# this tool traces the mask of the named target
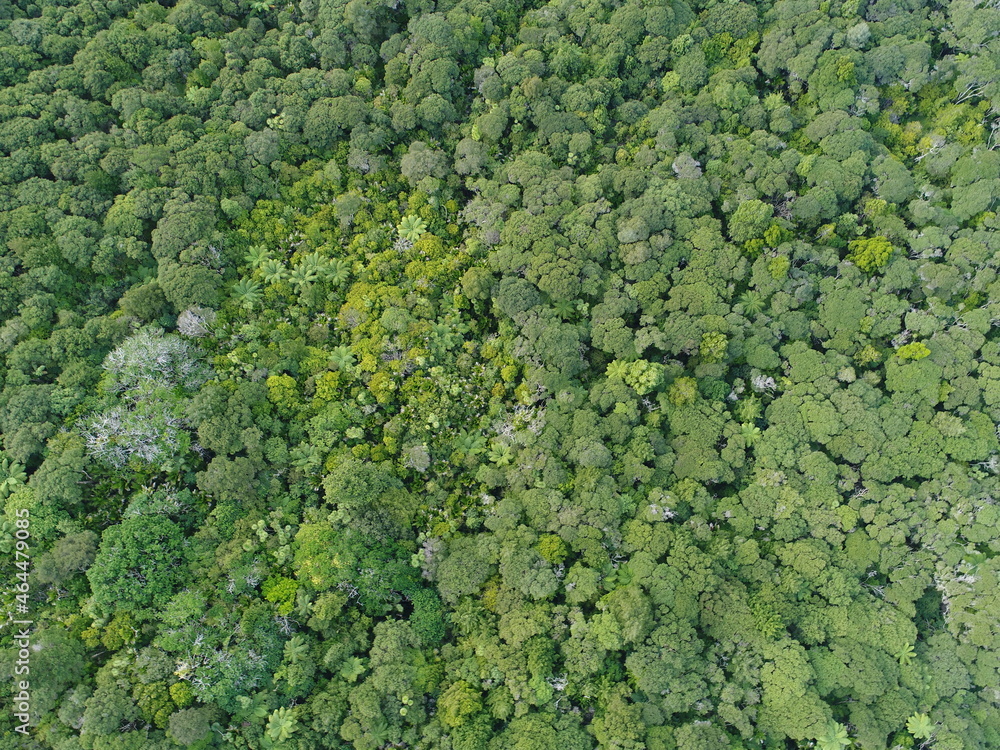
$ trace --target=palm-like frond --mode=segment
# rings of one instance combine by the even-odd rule
[[[316,273],[319,274],[325,264],[325,260],[317,253],[313,252],[302,257],[300,261],[299,266]]]
[[[317,280],[318,274],[316,270],[300,264],[292,271],[289,277],[290,282],[299,289],[303,289]]]
[[[249,279],[240,279],[234,286],[232,292],[234,297],[245,307],[249,308],[254,306],[261,298],[261,294],[260,285],[256,282]]]
[[[268,249],[263,246],[257,245],[249,248],[243,259],[255,269],[259,267],[266,261],[270,259],[270,253]]]
[[[486,446],[486,442],[484,437],[475,433],[471,433],[467,431],[463,431],[456,440],[456,445],[459,450],[469,455],[475,455],[483,452]]]
[[[934,726],[929,717],[926,713],[915,713],[908,718],[906,726],[908,731],[916,738],[922,740],[929,739],[933,733]]]
[[[336,346],[330,353],[330,362],[336,366],[338,370],[346,370],[353,366],[355,362],[355,358],[350,348],[346,346]]]
[[[351,266],[350,263],[343,259],[337,259],[327,262],[321,270],[321,273],[325,280],[335,286],[339,286],[346,282],[350,275]]]
[[[740,300],[743,305],[745,314],[753,316],[759,315],[766,307],[767,302],[762,293],[756,290],[748,290],[741,296]]]
[[[816,746],[822,750],[840,750],[852,744],[846,728],[837,722],[831,720],[828,724],[825,733],[816,738]]]
[[[280,261],[273,259],[268,259],[262,263],[260,267],[265,283],[272,285],[280,283],[286,279],[288,275],[287,269]]]
[[[398,228],[400,236],[415,243],[426,232],[428,224],[420,217],[411,215],[403,218]]]

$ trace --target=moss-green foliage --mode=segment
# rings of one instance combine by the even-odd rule
[[[263,583],[261,589],[265,599],[276,604],[278,613],[285,616],[290,613],[294,606],[296,592],[298,587],[297,583],[293,580],[279,576],[273,576]]]
[[[849,259],[864,271],[869,272],[881,271],[886,267],[893,252],[893,247],[890,241],[884,237],[873,237],[866,239],[855,240],[849,243],[850,250]]]
[[[989,748],[999,744],[996,705],[1000,350],[996,340],[1000,173],[997,11],[990,3],[728,2],[699,1],[363,3],[43,2],[0,7],[0,543],[8,613],[25,607],[32,622],[32,743],[43,748],[555,748],[894,747]],[[0,735],[14,737],[14,716],[0,714]],[[0,699],[12,706],[16,682],[5,680]]]
[[[922,342],[913,342],[902,346],[897,349],[896,353],[899,358],[905,360],[918,360],[931,355],[931,350]]]

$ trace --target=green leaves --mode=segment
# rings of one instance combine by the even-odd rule
[[[656,389],[662,384],[664,376],[664,368],[661,364],[644,360],[638,360],[631,362],[627,362],[620,360],[615,360],[609,364],[606,372],[609,378],[621,379],[640,395],[645,395]]]
[[[819,750],[842,750],[852,744],[845,727],[837,722],[831,720],[828,724],[825,732],[816,738],[816,745]]]
[[[257,245],[250,248],[243,259],[255,269],[261,267],[263,263],[271,259],[270,253],[266,247]]]
[[[767,301],[764,295],[760,292],[756,290],[749,290],[741,296],[740,301],[743,305],[744,313],[750,317],[754,317],[760,314],[767,306]]]
[[[161,517],[138,516],[105,529],[94,563],[86,572],[94,593],[95,604],[104,609],[148,615],[148,608],[160,608],[170,598],[174,587],[185,574],[181,554],[182,532],[173,522]]]
[[[356,360],[349,346],[336,346],[330,352],[330,362],[339,370],[345,370],[349,371],[354,365]]]
[[[868,273],[873,273],[883,271],[887,265],[894,249],[892,243],[885,237],[878,236],[870,238],[854,240],[848,244],[849,250],[848,259],[855,263],[860,269]]]
[[[320,270],[325,279],[334,287],[338,287],[344,284],[350,276],[351,268],[351,264],[347,261],[343,259],[337,259],[329,262]]]
[[[20,486],[25,483],[27,476],[22,465],[12,461],[9,458],[5,457],[0,460],[0,477],[2,477],[2,481],[0,481],[0,500],[5,499]]]
[[[241,279],[232,287],[232,296],[246,309],[250,309],[257,305],[262,298],[260,286],[257,282],[250,279]]]
[[[712,363],[721,362],[725,357],[727,349],[728,341],[726,336],[719,332],[707,332],[702,335],[699,350],[702,360],[706,363]]]
[[[298,266],[303,268],[310,273],[320,276],[326,265],[326,261],[317,253],[314,252],[303,255],[299,261]]]
[[[412,215],[408,215],[403,218],[397,229],[401,238],[415,243],[427,231],[427,224],[422,218]]]
[[[694,378],[686,377],[682,377],[676,379],[668,390],[668,399],[670,403],[676,406],[680,406],[694,403],[698,395],[697,382]]]
[[[441,696],[439,700],[439,709],[444,723],[450,727],[458,727],[467,721],[470,716],[482,709],[481,694],[466,681],[459,681],[452,684]]]
[[[759,200],[750,200],[742,203],[737,207],[730,218],[729,233],[733,241],[741,244],[753,239],[763,237],[764,231],[768,228],[774,210],[772,206]]]
[[[13,550],[15,543],[15,538],[14,536],[16,529],[15,523],[4,519],[0,525],[0,552],[7,554]]]
[[[926,740],[931,738],[935,727],[926,713],[915,713],[907,719],[906,725],[907,729],[917,740]]]
[[[289,282],[301,292],[317,280],[319,276],[317,269],[307,264],[303,263],[295,267],[289,276]]]
[[[733,410],[735,415],[740,422],[745,423],[751,423],[760,417],[762,412],[761,399],[755,396],[751,395],[743,398],[738,401]]]
[[[469,331],[469,327],[463,323],[459,322],[450,323],[446,322],[433,325],[432,329],[431,346],[434,351],[439,354],[446,350],[451,349],[463,340],[463,334]]]
[[[896,351],[896,355],[902,360],[919,360],[930,355],[932,351],[922,342],[911,342],[911,343],[901,346]]]
[[[513,461],[514,453],[509,445],[500,441],[493,441],[486,457],[492,462],[500,466],[504,466],[508,465]]]
[[[261,591],[265,599],[276,604],[278,615],[288,615],[294,606],[298,583],[282,576],[273,576],[262,583]]]
[[[292,450],[290,454],[292,465],[306,472],[312,472],[318,469],[322,463],[323,459],[323,455],[320,449],[315,446],[308,444],[301,444]]]
[[[233,718],[239,721],[248,721],[258,719],[263,719],[268,716],[268,711],[266,707],[267,700],[267,696],[261,692],[251,698],[251,697],[241,695],[236,697],[236,705],[240,707],[233,711]]]
[[[20,9],[0,26],[0,415],[1,548],[18,543],[12,510],[30,505],[38,621],[94,650],[60,694],[40,686],[37,742],[95,747],[233,744],[284,750],[296,747],[608,748],[852,747],[937,743],[973,747],[988,735],[997,512],[1000,346],[996,339],[1000,159],[989,99],[996,85],[990,2],[936,3],[933,12],[892,13],[891,2],[621,2],[532,10],[533,4],[457,0],[433,11],[364,0],[272,7],[270,0],[231,3],[93,4],[93,12]],[[216,377],[190,342],[195,337],[220,369]],[[175,324],[183,339],[135,328]],[[941,45],[955,53],[932,70]]]
[[[342,665],[338,673],[341,677],[349,682],[354,682],[366,671],[365,660],[357,657],[349,657]]]
[[[274,742],[282,742],[288,739],[294,734],[298,727],[298,723],[292,709],[285,707],[280,707],[273,712],[268,719],[266,730],[267,738]]]
[[[404,694],[404,695],[400,697],[400,701],[403,705],[399,710],[399,714],[402,716],[406,716],[408,713],[408,708],[414,704],[414,700],[408,695]]]
[[[272,285],[278,284],[285,280],[288,276],[288,271],[284,264],[277,260],[273,259],[265,259],[259,267],[265,283]]]
[[[740,433],[744,440],[747,447],[753,446],[761,434],[760,428],[751,423],[743,423],[740,427]]]
[[[913,645],[907,642],[903,646],[895,656],[900,665],[908,665],[912,662],[915,652]]]

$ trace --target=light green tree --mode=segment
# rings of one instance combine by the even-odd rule
[[[863,271],[870,273],[882,271],[887,265],[894,249],[892,244],[886,237],[876,236],[876,237],[860,239],[852,241],[848,244],[849,250],[848,258]]]
[[[246,309],[252,309],[262,298],[260,287],[258,283],[249,279],[241,279],[233,286],[232,293],[234,298]]]
[[[256,245],[249,248],[243,259],[254,268],[259,268],[266,261],[271,259],[270,252],[266,247],[260,245]]]
[[[0,499],[5,499],[18,487],[26,481],[26,474],[22,465],[12,461],[5,456],[0,462],[0,477],[4,477],[0,483]]]
[[[697,386],[697,382],[694,378],[688,377],[682,377],[676,379],[671,385],[667,392],[668,401],[675,406],[680,406],[693,403],[696,399],[698,394]]]
[[[919,360],[930,355],[932,351],[922,342],[911,342],[911,343],[901,346],[896,351],[897,356],[902,360]]]
[[[906,725],[908,730],[917,740],[929,740],[933,733],[933,724],[926,713],[915,713],[907,719]]]
[[[761,238],[769,225],[774,211],[772,206],[756,199],[742,202],[731,215],[729,223],[729,233],[734,242],[743,243],[753,239]]]
[[[818,750],[841,750],[851,745],[852,742],[848,735],[847,730],[843,725],[835,721],[831,720],[828,724],[824,733],[816,738],[816,743]]]
[[[707,332],[702,335],[699,351],[703,361],[706,363],[712,363],[721,362],[725,357],[728,343],[725,335],[719,332]]]
[[[279,261],[275,259],[266,259],[261,263],[260,268],[265,283],[272,285],[280,283],[287,278],[288,272],[285,266]]]
[[[285,707],[280,707],[270,714],[267,724],[266,731],[267,737],[273,742],[282,742],[288,739],[294,734],[298,727],[298,723],[292,709]]]
[[[421,217],[410,215],[403,218],[398,228],[399,235],[404,239],[415,243],[427,231],[427,224]]]
[[[913,645],[907,642],[903,646],[895,656],[900,665],[907,665],[911,663],[915,653]]]

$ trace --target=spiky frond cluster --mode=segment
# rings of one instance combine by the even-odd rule
[[[427,230],[427,223],[420,217],[411,215],[403,218],[398,228],[399,233],[401,237],[415,243]]]

